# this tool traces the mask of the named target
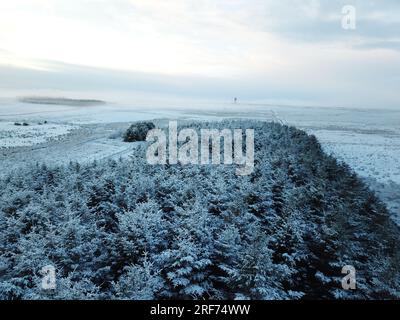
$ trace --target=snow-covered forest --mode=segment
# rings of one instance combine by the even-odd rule
[[[386,208],[349,167],[323,152],[316,138],[293,127],[256,121],[223,122],[196,122],[189,124],[192,128],[255,128],[255,169],[250,176],[236,176],[234,166],[191,165],[186,166],[174,165],[153,166],[146,163],[146,143],[140,143],[129,158],[109,159],[87,163],[72,162],[68,165],[52,166],[41,163],[14,171],[0,179],[0,299],[333,299],[379,299],[400,298],[399,249],[399,232],[389,216]],[[357,290],[347,291],[341,287],[341,268],[346,265],[353,265],[357,272]],[[57,286],[55,290],[43,290],[40,285],[42,278],[40,271],[47,264],[56,268]]]

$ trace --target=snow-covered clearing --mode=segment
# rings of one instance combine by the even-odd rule
[[[22,123],[4,122],[0,122],[0,148],[27,146],[44,143],[57,138],[61,136],[66,135],[77,128],[77,126],[68,124],[60,124],[36,123],[23,125]]]

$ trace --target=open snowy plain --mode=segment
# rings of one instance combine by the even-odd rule
[[[129,123],[139,120],[156,120],[159,124],[164,123],[169,119],[180,120],[219,120],[229,118],[245,118],[279,122],[297,127],[317,137],[326,152],[334,154],[338,159],[347,163],[361,176],[365,179],[387,205],[395,221],[400,225],[400,110],[380,109],[357,109],[341,108],[295,107],[260,104],[238,104],[215,102],[194,103],[181,101],[157,102],[110,103],[97,106],[72,106],[32,104],[20,102],[15,99],[0,98],[0,176],[33,162],[44,162],[48,164],[57,164],[73,161],[85,162],[104,158],[128,156],[135,149],[135,144],[123,143],[120,134],[127,128]]]

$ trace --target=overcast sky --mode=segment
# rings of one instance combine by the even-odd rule
[[[248,101],[289,101],[309,104],[368,107],[400,107],[400,0],[152,0],[13,0],[0,2],[0,90],[50,89],[65,90],[117,90],[165,93],[205,98],[231,99],[234,95]],[[342,29],[343,5],[353,5],[356,9],[356,30]]]

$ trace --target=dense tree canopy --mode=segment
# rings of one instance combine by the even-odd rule
[[[142,144],[129,159],[107,160],[84,165],[78,163],[57,167],[38,164],[15,172],[0,181],[0,299],[211,299],[324,299],[400,298],[399,255],[399,232],[389,218],[386,208],[349,168],[323,152],[316,138],[294,128],[273,123],[224,121],[216,123],[191,123],[191,127],[255,128],[255,170],[250,176],[237,176],[233,165],[147,165],[145,155],[146,142]],[[353,265],[357,272],[357,290],[346,291],[341,288],[341,268],[346,265]],[[46,264],[56,267],[57,285],[56,290],[42,290],[40,269]]]

